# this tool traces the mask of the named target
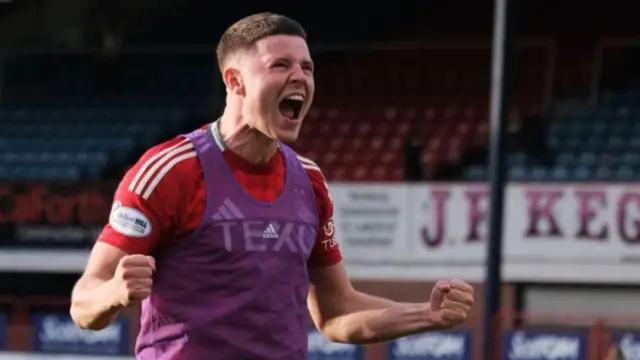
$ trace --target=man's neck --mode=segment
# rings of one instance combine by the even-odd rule
[[[225,148],[233,152],[248,161],[255,164],[263,164],[268,163],[276,152],[278,147],[277,141],[269,138],[255,129],[250,128],[247,124],[243,122],[241,117],[234,117],[224,114],[215,125],[219,126],[219,134]]]

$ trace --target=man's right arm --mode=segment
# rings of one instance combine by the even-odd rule
[[[114,273],[120,261],[128,254],[118,248],[103,242],[97,242],[92,251],[87,266],[83,275],[76,284],[72,293],[72,302],[70,313],[75,323],[82,329],[100,330],[108,326],[114,319],[123,306],[119,299],[120,292],[114,279]]]
[[[180,139],[175,139],[151,149],[127,172],[115,193],[113,206],[108,223],[103,230],[90,255],[85,271],[73,289],[70,313],[75,323],[82,329],[100,330],[108,326],[123,307],[133,305],[149,295],[154,267],[153,259],[148,256],[160,243],[171,237],[176,225],[174,219],[181,204],[179,191],[176,186],[182,180],[180,174],[184,161],[172,161],[179,157],[183,159],[192,159],[187,154],[195,154],[190,142]]]

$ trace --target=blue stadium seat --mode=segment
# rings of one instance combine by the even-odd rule
[[[595,178],[592,168],[590,168],[586,166],[580,166],[574,170],[573,176],[573,180],[580,181],[587,181]]]
[[[637,176],[636,173],[633,168],[625,165],[624,165],[617,169],[615,177],[619,180],[626,181],[628,181],[637,180]]]
[[[463,175],[466,181],[483,181],[487,180],[487,171],[486,167],[475,165],[468,168]]]
[[[532,167],[528,176],[529,179],[535,181],[541,181],[548,180],[550,179],[549,175],[550,175],[548,170],[542,167],[537,166],[533,166],[535,167]]]
[[[570,180],[570,175],[567,164],[563,166],[559,166],[552,168],[550,176],[550,179],[554,181],[566,181]]]
[[[527,179],[527,176],[528,172],[526,167],[522,166],[509,167],[507,175],[507,179],[513,181],[522,181]]]

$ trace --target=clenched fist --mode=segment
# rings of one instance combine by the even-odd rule
[[[115,288],[118,304],[125,307],[137,304],[150,295],[152,286],[152,276],[155,271],[155,262],[153,258],[149,256],[141,255],[127,255],[121,259],[116,269],[114,276],[112,280]]]
[[[429,320],[434,325],[440,328],[449,328],[460,324],[465,321],[474,302],[474,291],[472,286],[461,280],[455,279],[449,281],[441,280],[437,282],[432,291],[430,298]]]

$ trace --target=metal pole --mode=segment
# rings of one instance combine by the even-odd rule
[[[491,129],[490,135],[489,176],[491,190],[489,210],[489,232],[487,250],[484,309],[483,355],[485,360],[492,360],[499,357],[496,338],[494,332],[498,313],[500,308],[502,251],[502,240],[504,205],[505,177],[505,140],[504,135],[508,120],[510,69],[509,65],[514,51],[512,38],[513,28],[509,26],[512,21],[512,7],[513,0],[495,0],[492,60],[491,92],[490,101],[491,117],[490,121]]]

